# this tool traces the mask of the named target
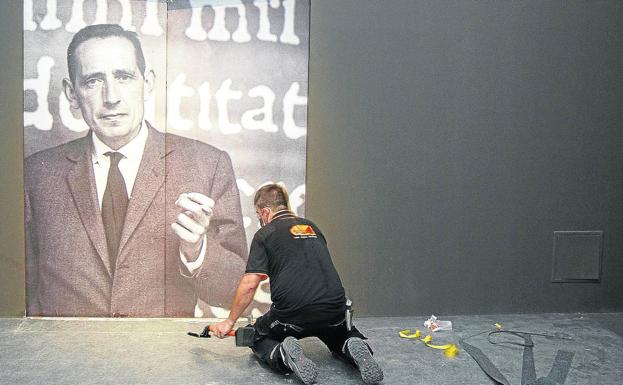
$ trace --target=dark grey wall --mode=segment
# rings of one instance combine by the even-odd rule
[[[412,314],[623,310],[623,3],[619,1],[364,1],[312,1],[311,30],[307,212],[326,232],[345,285],[363,314]],[[555,230],[604,230],[603,274],[601,284],[550,284],[553,234]]]
[[[350,296],[355,299],[358,314],[393,315],[514,312],[623,310],[623,179],[621,175],[623,160],[623,27],[623,4],[615,0],[598,2],[518,1],[411,1],[312,0],[307,199],[307,214],[323,228]],[[21,209],[21,99],[21,5],[4,5],[0,16],[1,80],[1,186],[0,315],[21,314],[23,307],[23,239]],[[601,283],[551,284],[552,233],[556,230],[604,230],[603,273]]]

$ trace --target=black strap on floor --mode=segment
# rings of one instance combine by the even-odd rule
[[[541,377],[537,379],[536,375],[533,350],[534,344],[530,335],[537,335],[549,337],[556,337],[535,333],[531,333],[499,330],[489,333],[487,339],[493,344],[507,343],[524,347],[523,355],[521,385],[563,385],[568,375],[573,357],[574,353],[566,351],[558,350],[551,369],[547,377]],[[463,338],[460,342],[466,352],[471,356],[490,379],[495,383],[501,385],[511,385],[505,377],[481,350],[468,343]],[[491,340],[491,336],[499,333],[507,333],[524,339],[523,343],[508,341],[495,342]]]
[[[527,385],[536,381],[536,375],[534,359],[533,348],[534,344],[529,334],[524,334],[523,336],[525,344],[523,354],[522,370],[521,385]]]
[[[573,352],[559,350],[555,358],[554,363],[547,377],[548,380],[553,381],[558,384],[564,384],[567,378],[571,365],[574,356]]]
[[[462,340],[461,344],[463,348],[476,362],[480,367],[496,384],[505,385],[511,385],[508,381],[504,376],[497,368],[480,349],[463,341]]]

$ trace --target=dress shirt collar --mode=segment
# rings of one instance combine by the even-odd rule
[[[148,135],[148,130],[144,120],[138,134],[128,143],[115,151],[122,154],[122,155],[133,163],[139,164],[141,160],[144,150]],[[100,160],[105,159],[109,161],[105,153],[113,150],[99,139],[93,132],[91,136],[93,144],[92,158],[93,164],[97,164]]]

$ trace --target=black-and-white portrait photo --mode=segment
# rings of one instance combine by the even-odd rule
[[[289,187],[293,210],[304,215],[309,0],[204,1],[52,0],[25,0],[24,5],[24,172],[25,198],[27,315],[35,316],[172,317],[210,317],[224,314],[248,259],[248,242],[259,225],[252,203],[254,190],[267,183],[278,182]],[[259,288],[251,314],[260,314],[271,303],[267,287]]]

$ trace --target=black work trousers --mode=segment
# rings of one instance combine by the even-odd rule
[[[254,326],[255,330],[255,339],[254,344],[251,348],[260,361],[264,362],[272,369],[282,373],[291,371],[286,367],[281,359],[278,346],[286,337],[291,336],[298,339],[309,337],[317,337],[324,343],[335,356],[344,360],[352,364],[355,364],[350,357],[342,351],[345,342],[348,338],[355,337],[367,339],[353,326],[349,332],[346,326],[346,322],[343,315],[339,318],[322,322],[298,325],[282,322],[272,316],[271,312],[269,312],[258,318]]]

